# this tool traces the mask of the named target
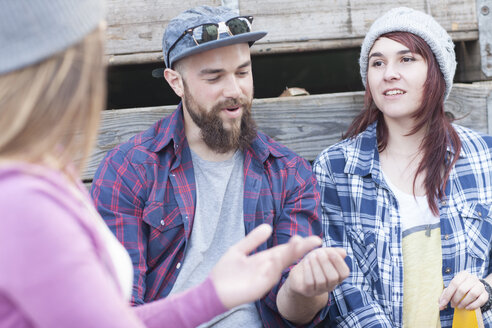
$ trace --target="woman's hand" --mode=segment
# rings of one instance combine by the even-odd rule
[[[488,293],[485,289],[484,285],[480,282],[479,278],[463,270],[454,277],[447,288],[445,288],[439,300],[440,310],[444,310],[450,301],[452,308],[463,308],[467,310],[474,310],[480,307],[486,303],[489,297]]]
[[[265,295],[281,278],[282,271],[299,258],[314,248],[319,246],[323,243],[317,235],[304,238],[297,236],[292,237],[288,243],[276,246],[250,256],[251,252],[268,239],[272,232],[272,228],[266,224],[262,224],[253,230],[243,239],[230,248],[221,258],[212,270],[211,278],[220,299],[226,308],[230,309],[241,304],[254,301]]]

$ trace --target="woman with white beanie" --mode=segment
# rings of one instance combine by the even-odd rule
[[[342,141],[324,150],[315,161],[314,171],[320,184],[325,242],[329,246],[346,248],[350,275],[332,294],[334,302],[330,309],[327,326],[350,327],[452,327],[453,308],[482,311],[486,328],[491,326],[492,285],[492,263],[490,259],[492,243],[492,138],[451,123],[444,110],[444,102],[451,90],[456,66],[454,46],[449,35],[430,15],[408,8],[395,8],[377,19],[371,27],[362,44],[360,59],[360,71],[366,91],[364,109],[352,123]]]
[[[194,327],[237,305],[253,301],[267,293],[278,281],[284,268],[313,248],[322,244],[319,237],[292,237],[288,243],[248,256],[252,251],[269,238],[272,228],[262,224],[226,252],[203,283],[183,293],[133,308],[129,304],[133,277],[133,269],[129,255],[113,235],[95,209],[79,177],[97,133],[100,113],[105,101],[105,70],[103,56],[103,0],[1,0],[0,6],[0,327]]]

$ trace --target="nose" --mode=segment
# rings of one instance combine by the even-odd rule
[[[240,82],[235,75],[230,78],[224,81],[223,96],[227,98],[237,98],[241,95],[241,91]]]
[[[384,75],[384,79],[388,81],[401,79],[400,78],[400,74],[395,64],[391,63],[388,63],[385,68]]]

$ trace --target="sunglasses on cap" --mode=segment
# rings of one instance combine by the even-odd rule
[[[251,32],[251,25],[253,20],[253,16],[239,16],[230,19],[224,22],[214,23],[208,23],[202,24],[186,29],[176,40],[169,49],[167,55],[167,62],[169,63],[170,54],[179,41],[188,34],[191,35],[196,45],[199,45],[208,42],[218,40],[221,33],[227,33],[231,36]]]

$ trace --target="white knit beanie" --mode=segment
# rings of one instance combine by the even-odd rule
[[[387,33],[400,31],[414,34],[422,38],[429,46],[438,62],[442,74],[443,74],[446,86],[445,99],[448,97],[452,87],[456,66],[456,62],[454,48],[454,44],[451,38],[444,28],[431,16],[422,12],[410,8],[400,7],[389,11],[374,22],[366,35],[361,48],[361,52],[359,60],[360,68],[360,72],[364,86],[366,88],[366,79],[368,67],[368,59],[369,53],[375,41],[382,35]]]
[[[0,75],[38,62],[79,42],[89,33],[93,31],[104,18],[104,0],[0,0]]]

